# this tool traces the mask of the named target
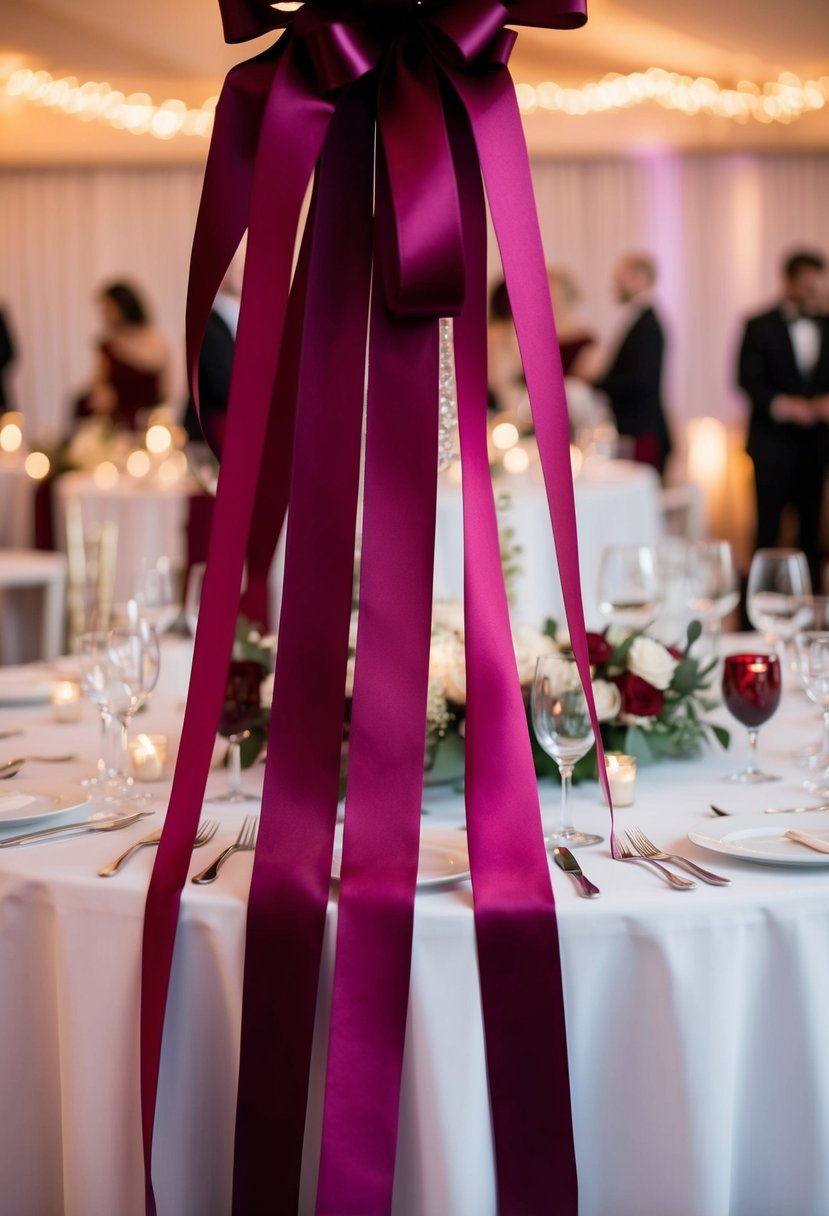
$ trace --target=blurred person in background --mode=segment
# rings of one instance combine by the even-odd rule
[[[815,588],[820,588],[819,536],[823,486],[827,460],[827,423],[829,419],[829,318],[826,313],[826,260],[821,252],[800,249],[786,256],[781,268],[781,296],[774,307],[746,320],[738,360],[738,382],[748,399],[751,409],[746,449],[754,465],[757,513],[757,548],[775,547],[780,541],[781,518],[786,507],[793,506],[798,518],[798,545],[807,555]]]
[[[4,310],[0,307],[0,414],[13,408],[10,391],[8,384],[8,374],[16,358],[16,350],[9,321]]]
[[[585,355],[597,342],[596,334],[588,327],[580,315],[579,306],[582,300],[582,292],[579,284],[572,272],[565,267],[553,266],[548,269],[548,274],[563,372],[564,376],[580,377],[580,364],[585,364]]]
[[[597,349],[584,352],[580,373],[607,397],[620,436],[631,437],[633,444],[633,459],[651,465],[662,475],[672,446],[662,398],[662,382],[665,347],[665,333],[655,307],[653,293],[657,277],[656,263],[649,254],[633,252],[623,255],[615,266],[612,277],[614,295],[622,310],[610,339]]]
[[[244,259],[244,250],[240,249],[229,268],[214,302],[205,329],[198,366],[199,412],[192,396],[188,400],[183,424],[192,443],[205,441],[216,455],[221,455],[224,436],[240,307]]]
[[[76,402],[76,418],[95,417],[111,419],[117,425],[135,430],[139,414],[152,409],[168,397],[170,386],[170,356],[166,339],[151,319],[149,310],[137,289],[128,283],[119,281],[106,284],[96,296],[103,327],[97,343],[96,364],[90,389]]]

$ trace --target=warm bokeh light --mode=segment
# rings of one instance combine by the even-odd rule
[[[157,469],[156,475],[160,483],[164,485],[171,485],[179,481],[186,474],[188,466],[186,456],[180,452],[174,452],[171,456],[163,461]]]
[[[162,455],[169,451],[172,445],[172,437],[168,427],[160,424],[156,424],[149,427],[145,437],[145,443],[147,451],[155,455]]]
[[[512,422],[501,422],[494,425],[491,435],[493,445],[500,451],[507,451],[515,446],[520,437],[518,429]]]
[[[584,459],[582,451],[577,447],[571,444],[570,447],[570,458],[572,475],[574,478],[578,477],[581,471]]]
[[[152,464],[151,460],[147,452],[143,450],[137,450],[130,453],[127,459],[126,466],[127,472],[133,477],[137,479],[145,477],[150,471]]]
[[[49,458],[45,453],[38,451],[32,451],[26,458],[24,465],[25,471],[32,480],[42,480],[49,474],[51,466]]]
[[[528,469],[530,462],[529,456],[525,449],[520,447],[513,447],[504,454],[503,461],[503,466],[506,471],[513,474],[523,473]]]
[[[19,451],[22,445],[23,439],[23,435],[21,427],[15,422],[7,423],[0,430],[0,449],[5,452],[12,453]]]
[[[97,487],[104,490],[111,489],[117,485],[119,478],[119,471],[115,464],[110,461],[103,461],[93,470],[93,479]]]

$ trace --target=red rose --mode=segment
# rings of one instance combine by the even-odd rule
[[[622,698],[621,712],[638,717],[653,717],[658,716],[664,706],[664,694],[640,677],[628,672],[618,678],[616,682],[620,690]]]
[[[670,655],[678,661],[682,661],[684,657],[683,653],[678,647],[674,646],[668,646],[667,649]]]
[[[587,632],[586,636],[587,642],[589,662],[591,666],[596,667],[608,663],[613,653],[613,648],[607,640],[604,634],[592,632]]]

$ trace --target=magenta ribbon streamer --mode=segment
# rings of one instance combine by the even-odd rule
[[[563,28],[583,23],[581,0],[456,0],[412,6],[359,0],[335,13],[314,0],[288,16],[261,0],[222,0],[228,41],[291,25],[276,47],[232,71],[220,101],[196,235],[188,310],[188,360],[192,373],[211,300],[247,223],[248,254],[225,447],[179,763],[147,900],[142,975],[142,1108],[148,1213],[154,1213],[151,1152],[163,1023],[180,897],[200,812],[231,646],[245,553],[258,600],[286,505],[290,501],[285,581],[262,812],[248,911],[233,1203],[236,1216],[297,1210],[311,1051],[335,826],[358,482],[366,334],[372,276],[360,615],[317,1211],[320,1216],[381,1216],[391,1209],[416,881],[428,663],[437,448],[437,316],[454,315],[463,477],[467,662],[467,820],[500,1212],[506,1216],[577,1211],[577,1192],[556,917],[527,732],[511,641],[486,450],[485,228],[479,162],[498,237],[526,373],[553,522],[568,624],[597,739],[600,776],[610,802],[592,696],[580,593],[566,404],[525,145],[506,62],[514,37],[503,21]],[[316,168],[315,194],[289,301],[292,249],[304,191]]]

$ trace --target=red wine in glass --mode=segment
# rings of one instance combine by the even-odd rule
[[[228,761],[228,787],[226,792],[208,800],[236,803],[247,801],[258,801],[258,797],[245,793],[241,788],[241,768],[240,745],[246,734],[258,721],[260,713],[260,687],[266,671],[258,662],[251,660],[232,660],[229,667],[219,725],[219,734],[229,740]]]
[[[780,703],[782,689],[780,663],[777,654],[743,653],[729,656],[725,658],[722,688],[724,703],[731,714],[748,729],[750,752],[749,764],[744,770],[731,776],[730,780],[745,783],[754,783],[780,779],[775,776],[761,772],[757,764],[757,740],[759,729],[776,711]]]

